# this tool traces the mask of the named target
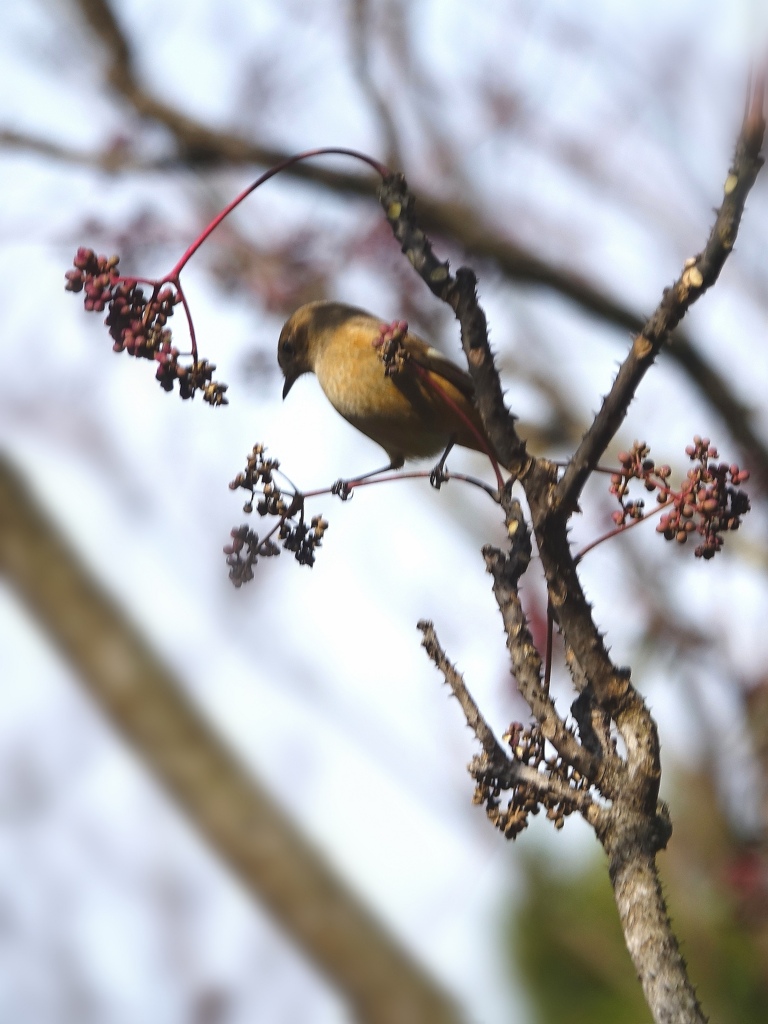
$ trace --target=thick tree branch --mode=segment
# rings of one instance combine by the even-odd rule
[[[524,483],[533,518],[534,530],[548,587],[550,606],[563,634],[567,646],[572,652],[600,707],[615,721],[627,748],[627,763],[637,805],[654,812],[660,778],[659,740],[655,723],[642,698],[631,682],[629,671],[613,665],[603,639],[592,618],[592,609],[583,591],[567,536],[567,518],[550,516],[551,495],[556,485],[550,465],[539,460]]]
[[[707,1020],[687,973],[687,969],[669,919],[655,861],[656,852],[666,841],[665,833],[656,836],[653,823],[649,829],[647,821],[633,819],[632,815],[611,815],[611,825],[602,832],[598,825],[598,832],[609,859],[609,871],[620,920],[629,952],[636,969],[655,1024],[706,1024]]]
[[[61,650],[92,697],[220,857],[237,874],[251,895],[266,906],[309,958],[350,1001],[356,1019],[374,1024],[432,1021],[457,1024],[461,1017],[449,997],[417,966],[354,897],[269,796],[245,770],[184,691],[179,681],[162,665],[111,598],[85,570],[8,463],[0,459],[0,574]]]

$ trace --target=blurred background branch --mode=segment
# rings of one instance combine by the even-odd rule
[[[11,586],[62,652],[93,699],[226,864],[237,874],[252,896],[265,904],[279,923],[354,1007],[355,1019],[372,1024],[394,1024],[410,1020],[452,1023],[460,1019],[454,1004],[387,933],[305,839],[258,781],[240,764],[176,679],[163,665],[101,585],[90,576],[6,459],[0,459],[0,576]]]

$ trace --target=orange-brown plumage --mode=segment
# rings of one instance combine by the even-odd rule
[[[285,376],[284,398],[300,375],[313,371],[331,404],[350,423],[385,449],[394,468],[402,465],[405,460],[430,457],[441,453],[451,442],[479,451],[493,452],[473,403],[473,386],[469,374],[409,331],[402,341],[407,356],[401,371],[388,377],[381,355],[381,331],[385,322],[363,310],[340,303],[320,301],[303,305],[290,317],[282,329],[278,346],[278,361]]]

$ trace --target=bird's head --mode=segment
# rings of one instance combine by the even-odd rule
[[[296,380],[304,374],[313,370],[314,361],[310,339],[312,325],[311,320],[311,313],[308,306],[302,306],[285,323],[280,333],[277,356],[279,365],[284,375],[284,384],[282,396],[286,397]]]
[[[294,312],[284,325],[279,338],[277,359],[284,376],[283,398],[286,397],[296,380],[305,373],[314,372],[318,355],[334,331],[347,322],[351,317],[368,316],[364,311],[338,302],[316,301],[304,305]]]

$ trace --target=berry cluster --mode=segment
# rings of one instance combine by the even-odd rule
[[[748,497],[738,486],[749,479],[749,473],[736,465],[716,462],[718,452],[709,439],[696,436],[693,444],[686,447],[686,454],[696,465],[691,469],[677,491],[669,487],[670,467],[665,465],[657,467],[649,456],[649,447],[643,442],[636,441],[630,451],[619,453],[620,471],[611,474],[610,492],[619,500],[620,508],[611,515],[619,530],[645,517],[645,508],[642,500],[628,498],[631,480],[641,480],[647,491],[655,493],[659,507],[671,507],[660,519],[656,530],[668,539],[684,545],[690,535],[697,534],[704,540],[695,547],[695,556],[710,559],[722,548],[724,531],[739,529],[742,517],[751,509]]]
[[[497,775],[490,771],[487,761],[477,757],[469,768],[476,782],[473,803],[485,805],[488,818],[507,838],[513,839],[527,827],[529,815],[536,815],[543,806],[547,817],[559,829],[563,828],[565,817],[576,811],[576,803],[555,794],[544,794],[525,783],[516,783],[512,789],[512,795],[504,809],[501,805],[501,791],[509,788]],[[585,777],[569,766],[557,755],[546,756],[545,741],[539,726],[535,725],[525,728],[522,723],[516,722],[511,724],[503,739],[509,744],[516,761],[541,772],[542,778],[559,779],[576,792],[587,789],[589,784]]]
[[[125,351],[132,356],[157,362],[156,378],[164,390],[171,391],[177,381],[182,399],[192,398],[197,391],[202,393],[204,401],[215,406],[228,404],[224,395],[228,386],[212,381],[215,365],[205,360],[198,360],[193,346],[193,359],[190,366],[179,362],[180,351],[172,345],[171,332],[167,325],[176,305],[182,300],[181,293],[166,282],[155,283],[149,300],[145,296],[143,290],[135,279],[121,277],[118,272],[119,256],[97,256],[93,250],[81,246],[74,257],[74,268],[66,273],[66,289],[75,293],[84,292],[84,306],[87,311],[100,312],[108,310],[105,320],[116,352]]]
[[[689,534],[697,533],[704,539],[695,549],[695,556],[710,560],[723,546],[722,532],[738,530],[741,519],[750,509],[749,497],[737,486],[749,479],[749,471],[739,469],[739,465],[714,462],[718,457],[717,449],[711,445],[709,439],[695,436],[693,445],[686,446],[686,453],[696,465],[689,470],[679,492],[672,495],[672,512],[662,515],[656,530],[669,540],[685,543]]]
[[[229,568],[229,577],[233,584],[237,588],[252,580],[254,575],[253,568],[259,557],[277,556],[280,552],[280,548],[271,540],[271,534],[261,540],[257,534],[245,524],[231,530],[231,542],[223,548]]]
[[[253,578],[253,568],[259,557],[270,557],[280,554],[280,548],[273,539],[275,535],[285,550],[293,553],[299,564],[311,566],[315,563],[315,550],[320,546],[328,524],[321,516],[314,516],[307,525],[304,509],[304,495],[297,493],[285,494],[275,481],[275,475],[279,470],[279,460],[265,457],[264,445],[256,444],[248,457],[245,471],[237,475],[229,484],[230,490],[243,489],[250,494],[243,507],[245,514],[252,514],[257,493],[256,510],[261,517],[272,516],[278,518],[277,524],[262,539],[246,525],[231,530],[232,541],[224,549],[230,571],[229,576],[235,586],[239,587]]]
[[[397,320],[389,324],[381,323],[379,330],[379,336],[374,342],[374,346],[380,349],[380,355],[385,367],[385,375],[392,377],[397,376],[403,369],[408,357],[408,353],[404,346],[403,342],[408,332],[408,323],[404,320]]]

